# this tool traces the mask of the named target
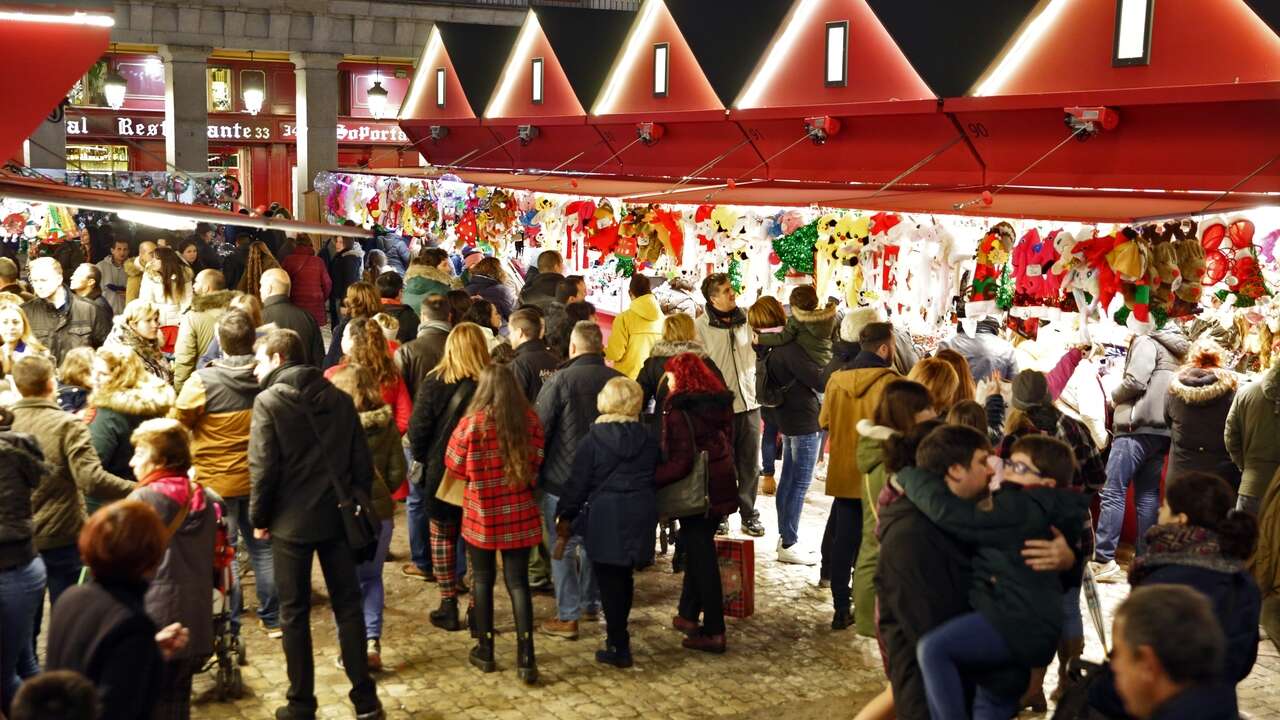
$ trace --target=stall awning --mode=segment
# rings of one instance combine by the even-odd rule
[[[158,220],[172,218],[198,222],[276,230],[292,233],[305,233],[320,236],[372,237],[374,233],[361,227],[345,226],[245,215],[206,206],[181,204],[152,198],[145,198],[114,191],[68,186],[49,181],[19,177],[6,173],[0,173],[0,197],[29,202],[66,206],[77,209],[121,213],[139,213],[138,217]]]
[[[74,83],[82,77],[107,49],[112,25],[111,8],[85,1],[64,3],[42,7],[34,5],[6,8],[0,14],[0,66],[6,69],[0,73],[0,97],[5,98],[5,111],[0,114],[0,160],[22,156],[22,144],[64,99]]]

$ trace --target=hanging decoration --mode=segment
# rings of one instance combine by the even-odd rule
[[[818,237],[818,222],[815,220],[782,237],[775,239],[772,244],[774,251],[782,263],[775,276],[781,282],[790,270],[803,274],[812,274],[814,270],[814,250]]]

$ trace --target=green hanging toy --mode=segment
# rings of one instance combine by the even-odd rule
[[[814,249],[818,240],[817,220],[801,227],[789,234],[775,239],[772,244],[774,252],[781,262],[781,266],[774,276],[779,280],[784,280],[789,269],[805,274],[814,274]]]

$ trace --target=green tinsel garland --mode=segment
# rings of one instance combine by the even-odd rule
[[[817,221],[808,224],[787,235],[774,239],[772,245],[774,252],[781,261],[781,266],[775,275],[780,281],[784,279],[789,269],[793,269],[800,273],[809,274],[814,273],[814,250],[817,240]]]
[[[997,289],[996,306],[1003,311],[1007,311],[1011,308],[1013,303],[1014,287],[1012,280],[1009,265],[1004,265]]]
[[[616,261],[617,274],[621,277],[631,277],[635,272],[635,258],[615,253],[614,257]]]
[[[744,286],[742,279],[742,273],[741,262],[737,259],[733,259],[729,263],[727,272],[731,286],[736,294],[743,292]]]

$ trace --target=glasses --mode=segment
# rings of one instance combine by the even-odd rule
[[[1034,467],[1021,462],[1010,462],[1006,467],[1009,472],[1021,475],[1030,475],[1036,477],[1042,477],[1038,470]]]

